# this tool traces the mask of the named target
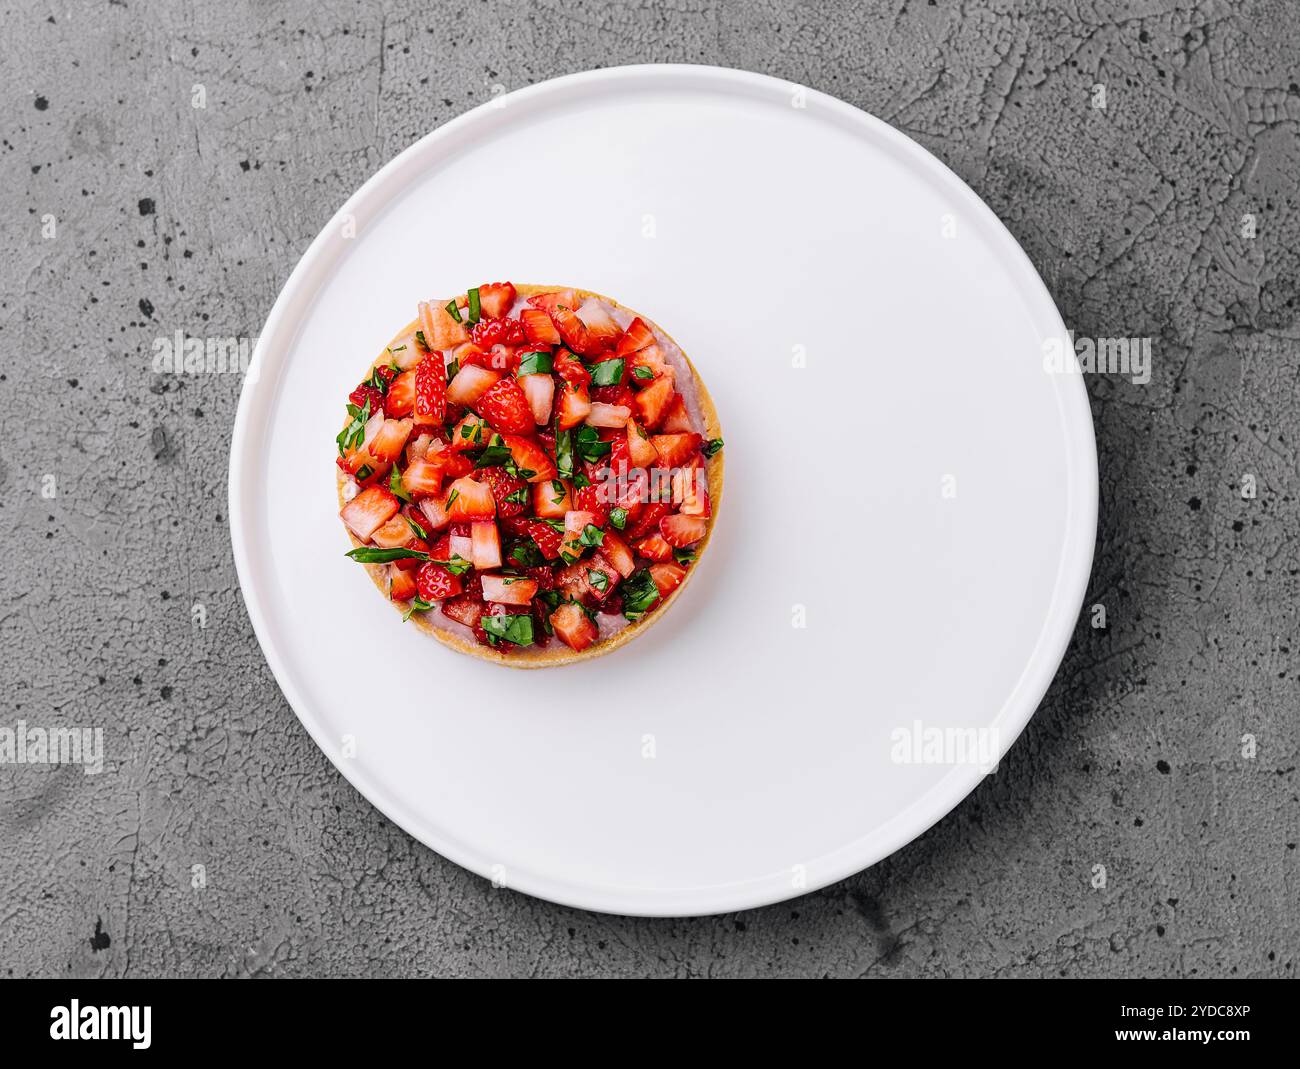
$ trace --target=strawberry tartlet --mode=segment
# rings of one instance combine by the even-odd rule
[[[610,652],[658,618],[690,578],[709,537],[722,491],[723,445],[716,409],[682,349],[653,322],[596,293],[569,288],[491,282],[457,297],[420,303],[419,316],[388,345],[347,400],[347,421],[337,439],[341,518],[355,547],[348,555],[363,566],[405,618],[461,652],[523,669],[562,664]]]

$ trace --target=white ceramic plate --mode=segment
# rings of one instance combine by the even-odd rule
[[[1091,419],[1080,380],[1044,371],[1043,340],[1064,335],[1059,315],[1025,255],[985,205],[936,159],[887,125],[826,95],[746,72],[692,66],[638,66],[573,75],[513,93],[442,126],[385,166],[350,199],[293,271],[264,328],[234,426],[229,506],[236,564],[252,624],[286,697],[319,746],[366,797],[412,835],[457,863],[509,887],[580,908],[631,914],[696,915],[768,904],[825,885],[878,861],[933,825],[974,787],[984,770],[930,746],[944,729],[978,729],[999,757],[1022,730],[1048,686],[1074,628],[1090,567],[1096,516],[1096,461]],[[494,279],[582,285],[654,317],[688,352],[714,395],[727,441],[726,495],[700,572],[664,620],[619,652],[573,667],[518,673],[454,653],[402,622],[355,563],[336,515],[334,445],[345,395],[419,300]]]

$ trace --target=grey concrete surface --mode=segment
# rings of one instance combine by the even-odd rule
[[[1030,976],[1295,975],[1300,929],[1297,623],[1299,504],[1300,8],[1286,0],[755,2],[312,4],[55,3],[4,5],[0,160],[5,255],[0,270],[0,526],[5,560],[0,616],[5,725],[95,725],[104,729],[105,771],[0,764],[0,972],[15,976],[279,975]],[[952,166],[1002,217],[1043,274],[1069,325],[1085,337],[1150,336],[1155,367],[1148,386],[1107,374],[1088,379],[1100,449],[1103,518],[1089,603],[1106,606],[1104,631],[1083,617],[1056,685],[1000,770],[934,830],[873,869],[786,905],[715,918],[657,922],[586,914],[494,889],[420,846],[384,819],[332,769],[285,704],[259,652],[239,594],[227,537],[226,466],[239,377],[154,375],[151,344],[160,335],[255,335],[300,253],[349,193],[402,147],[493,93],[585,68],[645,61],[705,62],[752,69],[825,90],[888,120]],[[191,626],[193,604],[206,606],[207,627]]]

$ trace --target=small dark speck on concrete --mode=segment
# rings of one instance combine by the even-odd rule
[[[140,298],[139,302],[139,307],[142,313],[147,317],[152,318],[154,313],[154,307],[150,301],[146,298]]]
[[[96,952],[107,949],[111,944],[111,939],[108,933],[103,931],[101,918],[97,918],[93,934],[90,940],[90,944],[92,952]]]
[[[1166,775],[1170,773],[1171,769],[1170,765],[1165,760],[1161,759],[1156,762],[1156,767],[1159,773]]]
[[[139,212],[141,216],[146,216],[154,213],[155,209],[155,201],[151,198],[141,198],[138,203]]]
[[[1189,508],[1193,511],[1199,511],[1202,503],[1200,497],[1195,497],[1190,498],[1187,503]]]
[[[47,110],[49,106],[48,100],[43,96],[36,96],[34,103],[37,110],[42,111]]]

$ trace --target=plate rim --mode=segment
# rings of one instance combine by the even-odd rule
[[[382,779],[342,759],[327,742],[323,726],[295,686],[286,659],[282,657],[255,586],[244,500],[255,481],[248,448],[257,409],[267,406],[271,392],[257,388],[274,346],[281,363],[295,336],[294,316],[314,298],[313,281],[332,266],[331,250],[340,222],[363,212],[372,202],[376,217],[402,198],[402,172],[434,145],[453,141],[509,109],[510,103],[595,90],[607,83],[659,82],[658,88],[688,88],[692,78],[703,88],[729,90],[752,98],[791,99],[795,90],[803,94],[804,106],[825,111],[831,119],[864,131],[950,189],[964,211],[988,229],[998,247],[994,249],[1023,300],[1053,323],[1060,338],[1066,335],[1064,322],[1040,274],[1002,220],[956,173],[912,138],[867,112],[811,87],[753,71],[702,64],[638,64],[585,71],[553,78],[501,95],[431,130],[392,158],[355,190],[310,243],[279,292],[263,325],[241,390],[232,431],[228,479],[228,518],[234,563],[244,605],[262,653],[287,703],[325,757],[366,800],[411,837],[464,869],[491,880],[496,862],[436,827],[390,795]],[[814,859],[817,872],[797,887],[785,871],[729,883],[670,889],[591,885],[513,868],[506,887],[561,905],[615,915],[680,917],[712,915],[774,904],[816,891],[874,865],[935,826],[972,792],[986,773],[977,768],[955,768],[929,790],[874,829]],[[1047,617],[1018,680],[989,724],[997,724],[996,755],[1000,763],[1039,707],[1069,647],[1091,575],[1098,508],[1098,477],[1095,430],[1082,375],[1059,375],[1055,395],[1061,418],[1069,481],[1064,538]]]

